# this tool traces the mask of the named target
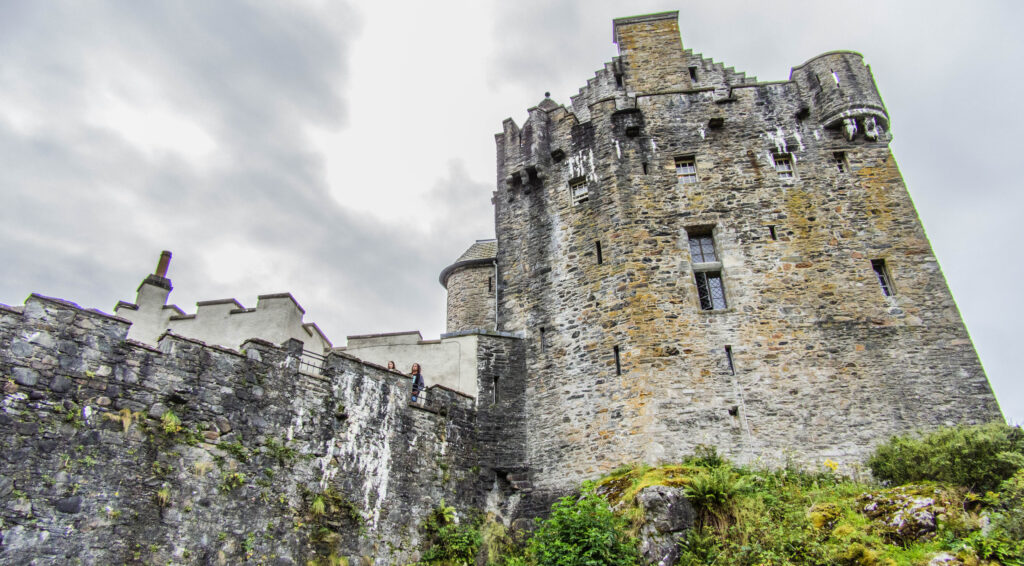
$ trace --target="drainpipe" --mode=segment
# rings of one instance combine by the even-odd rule
[[[498,322],[499,288],[498,269],[498,265],[495,257],[495,260],[492,262],[494,267],[494,283],[495,305],[494,309],[495,321],[494,331],[497,332],[498,330]]]

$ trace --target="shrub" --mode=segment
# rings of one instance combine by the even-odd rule
[[[549,519],[537,521],[537,529],[527,546],[527,563],[549,566],[580,566],[598,564],[610,566],[629,566],[639,563],[636,540],[626,535],[624,521],[613,513],[606,501],[596,494],[594,485],[589,482],[584,484],[580,497],[567,496],[554,503]]]
[[[877,447],[867,464],[876,478],[899,485],[924,481],[938,481],[964,486],[979,493],[995,489],[1024,465],[1024,430],[1000,423],[992,423],[984,425],[943,428],[922,437],[911,436],[895,437]]]
[[[431,545],[423,555],[421,562],[427,564],[433,563],[466,565],[475,564],[475,558],[482,541],[480,532],[476,525],[457,524],[456,520],[455,509],[442,502],[427,518],[423,527],[429,538]]]
[[[722,534],[734,520],[735,503],[738,496],[749,489],[749,481],[745,478],[736,476],[728,466],[721,466],[702,470],[693,477],[685,489],[686,496],[698,511],[701,524],[713,528]]]

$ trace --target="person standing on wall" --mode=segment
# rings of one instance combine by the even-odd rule
[[[413,377],[412,398],[411,397],[412,402],[416,403],[420,393],[425,389],[425,383],[421,371],[420,364],[413,362],[410,373]]]

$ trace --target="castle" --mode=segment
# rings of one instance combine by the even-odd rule
[[[545,97],[522,126],[508,119],[497,136],[496,240],[478,240],[439,276],[448,293],[447,332],[437,341],[409,332],[350,337],[345,348],[334,348],[289,294],[263,295],[254,309],[232,300],[202,302],[194,316],[168,304],[167,255],[140,287],[135,303],[119,302],[114,316],[34,294],[23,307],[0,307],[0,372],[7,377],[0,421],[7,439],[0,461],[0,560],[60,563],[71,556],[89,561],[234,562],[246,558],[288,565],[331,552],[387,565],[415,559],[422,519],[440,501],[496,513],[504,522],[540,513],[553,497],[625,463],[674,461],[707,444],[741,463],[818,465],[827,458],[852,467],[888,435],[950,424],[986,422],[1003,418],[889,150],[889,118],[868,68],[856,52],[828,52],[793,68],[788,81],[760,82],[681,47],[676,12],[614,20],[614,38],[620,52],[565,107]],[[409,402],[410,378],[381,366],[418,360],[434,369],[425,402]],[[310,512],[313,497],[333,502],[325,514]]]

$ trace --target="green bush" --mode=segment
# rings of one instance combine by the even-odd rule
[[[475,563],[476,555],[482,542],[482,538],[477,524],[460,524],[456,522],[455,508],[448,506],[442,500],[439,506],[429,514],[424,524],[424,528],[430,542],[430,546],[422,556],[420,564],[470,565]]]
[[[1024,430],[998,423],[984,425],[943,428],[922,437],[910,436],[894,437],[878,447],[867,462],[875,478],[898,485],[926,481],[946,482],[966,487],[978,493],[997,489],[1001,482],[1009,478],[1024,465]]]
[[[636,540],[626,535],[624,520],[614,514],[606,501],[596,494],[594,484],[589,482],[584,484],[580,497],[566,496],[554,504],[549,519],[537,521],[537,529],[527,544],[526,563],[542,566],[631,566],[639,563]]]
[[[698,511],[701,524],[713,528],[723,534],[734,519],[734,511],[737,498],[750,488],[747,478],[737,476],[729,466],[719,466],[711,469],[701,469],[699,473],[693,476],[690,483],[685,488],[686,496]]]

